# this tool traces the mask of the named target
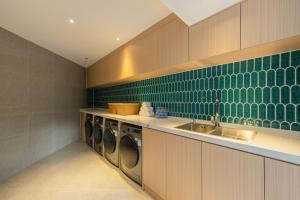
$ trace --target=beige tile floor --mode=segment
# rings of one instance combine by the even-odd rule
[[[0,184],[0,199],[7,200],[78,200],[142,200],[151,199],[147,194],[142,191],[140,187],[123,177],[123,175],[112,167],[101,157],[84,144],[80,142],[76,142],[51,155],[8,179]]]

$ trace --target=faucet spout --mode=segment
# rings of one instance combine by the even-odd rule
[[[221,127],[220,122],[221,122],[220,115],[220,101],[217,97],[216,99],[215,106],[215,115],[211,117],[211,120],[215,127],[217,128]]]

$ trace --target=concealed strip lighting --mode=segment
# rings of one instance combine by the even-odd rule
[[[75,23],[74,19],[69,19],[69,21],[72,25],[73,24]]]

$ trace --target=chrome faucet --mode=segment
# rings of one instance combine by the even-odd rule
[[[213,116],[211,116],[211,121],[217,129],[221,127],[220,122],[221,121],[220,116],[220,101],[217,97],[216,99],[215,106],[215,115]]]
[[[192,124],[196,124],[196,114],[194,114],[192,120]]]
[[[196,114],[195,113],[191,119],[191,124],[190,122],[191,130],[192,130],[196,123],[196,116],[195,118]]]

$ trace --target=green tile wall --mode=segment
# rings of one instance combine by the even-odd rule
[[[209,120],[214,111],[214,99],[217,97],[221,99],[221,114],[223,122],[234,123],[252,123],[261,127],[300,131],[300,49],[295,51],[230,63],[198,69],[130,83],[101,89],[89,89],[88,93],[88,105],[91,106],[106,108],[108,102],[137,102],[148,101],[153,102],[154,107],[160,106],[168,108],[171,116],[182,117],[191,117],[196,115],[198,119]]]

